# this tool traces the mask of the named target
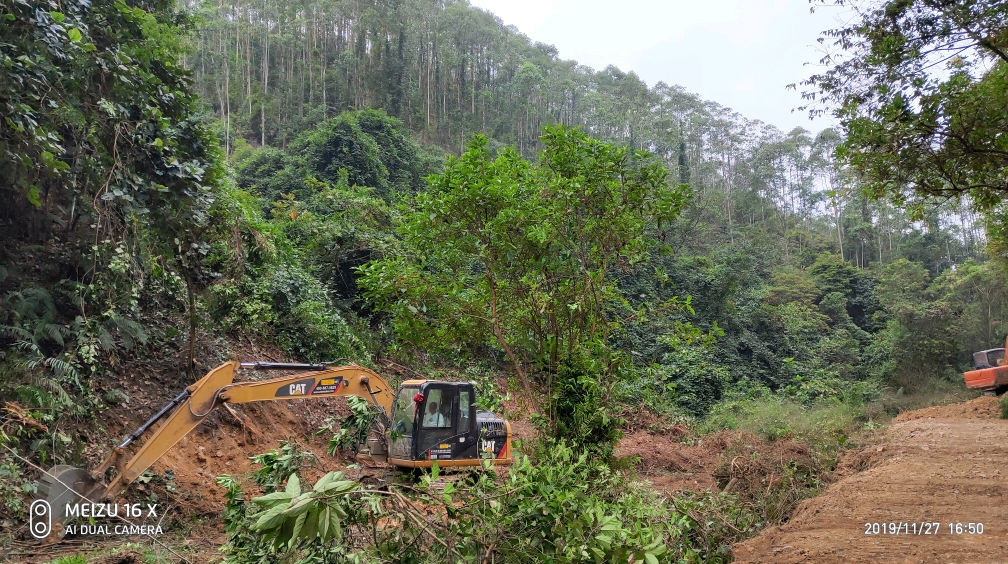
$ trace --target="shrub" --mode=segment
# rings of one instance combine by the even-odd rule
[[[611,460],[614,447],[621,435],[618,427],[623,423],[614,413],[608,400],[613,388],[603,375],[600,361],[584,350],[577,350],[560,361],[557,372],[552,378],[550,402],[549,435],[568,442],[576,448],[588,449],[595,455],[606,461]]]
[[[729,562],[731,544],[751,535],[758,520],[731,496],[700,493],[668,501],[645,484],[634,483],[582,449],[574,449],[562,441],[537,444],[533,457],[521,456],[502,476],[490,470],[443,482],[436,466],[413,485],[393,484],[385,491],[371,491],[344,479],[338,472],[326,474],[309,490],[303,491],[297,474],[291,474],[282,490],[246,502],[240,483],[228,475],[217,480],[225,488],[228,501],[225,522],[229,540],[224,549],[230,561],[238,563],[285,561],[328,563],[385,561],[422,562],[492,561],[503,564],[535,562],[573,563],[590,562]]]
[[[367,439],[368,434],[378,415],[375,406],[363,398],[352,396],[347,396],[348,403],[351,413],[341,421],[339,430],[328,440],[328,452],[333,455],[341,451],[356,451]]]

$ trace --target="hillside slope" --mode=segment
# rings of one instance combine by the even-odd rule
[[[788,563],[806,562],[829,563],[864,562],[1003,562],[1008,544],[1008,508],[1005,497],[1006,475],[1008,471],[1008,421],[997,419],[997,399],[983,396],[967,403],[931,408],[901,414],[887,432],[885,440],[847,459],[838,472],[857,471],[833,484],[824,494],[803,503],[786,525],[768,529],[755,538],[734,546],[735,562]],[[900,534],[865,534],[870,523],[904,523]],[[961,523],[965,530],[969,523],[983,523],[983,534],[950,534],[949,523]],[[915,535],[923,522],[939,522],[938,534]]]

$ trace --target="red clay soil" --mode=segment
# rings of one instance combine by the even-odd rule
[[[306,445],[306,437],[311,437],[322,424],[326,413],[346,412],[344,399],[323,399],[310,402],[301,400],[283,403],[267,403],[230,406],[232,410],[222,409],[211,415],[192,433],[185,437],[156,463],[151,470],[162,476],[168,469],[174,473],[177,491],[174,501],[189,514],[219,514],[224,508],[223,489],[215,483],[215,478],[223,474],[243,475],[253,470],[249,456],[275,449],[283,439],[294,439],[314,454],[319,465],[327,469],[335,469],[342,466],[342,460],[328,456],[321,441]]]
[[[725,431],[700,437],[692,436],[684,426],[677,425],[649,431],[639,430],[628,433],[617,445],[616,454],[620,457],[639,457],[636,469],[642,478],[648,481],[656,490],[669,492],[710,490],[719,491],[724,487],[732,490],[745,489],[759,482],[766,486],[774,476],[780,476],[783,467],[795,465],[802,468],[811,468],[816,464],[807,445],[789,439],[768,443],[750,433],[742,431]]]
[[[626,435],[619,443],[616,450],[617,457],[638,456],[640,460],[636,470],[658,490],[679,491],[696,491],[706,489],[717,489],[714,473],[721,461],[720,453],[723,449],[722,441],[711,440],[701,441],[691,445],[677,442],[685,433],[685,429],[672,428],[680,432],[654,434],[644,431],[637,431]]]
[[[820,496],[803,502],[785,525],[769,528],[756,537],[733,547],[735,562],[784,563],[814,562],[827,564],[857,562],[987,563],[1008,561],[1008,508],[1006,494],[1008,470],[1008,420],[998,420],[997,398],[983,397],[959,404],[933,407],[903,414],[889,427],[881,443],[845,457],[837,473],[838,479]],[[969,523],[983,523],[983,534],[968,534]],[[928,529],[922,523],[939,523],[932,535],[913,534]],[[887,530],[901,528],[899,534],[881,534],[883,522]],[[957,533],[955,523],[962,523],[963,533]],[[880,535],[872,533],[877,522]]]
[[[982,396],[973,400],[959,403],[930,407],[901,413],[895,418],[895,422],[908,421],[927,418],[979,419],[995,419],[1000,417],[999,397]]]

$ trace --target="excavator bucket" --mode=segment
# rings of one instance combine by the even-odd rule
[[[38,487],[38,493],[50,504],[52,524],[54,530],[58,528],[61,532],[63,527],[70,519],[68,507],[81,502],[99,502],[98,495],[102,489],[102,485],[92,478],[87,470],[67,465],[57,465],[45,472],[40,480]]]

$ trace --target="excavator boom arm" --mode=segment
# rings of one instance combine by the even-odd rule
[[[352,395],[363,398],[379,408],[387,422],[395,396],[394,391],[378,374],[366,368],[354,365],[334,367],[319,365],[295,365],[228,362],[214,369],[189,387],[123,442],[92,474],[97,487],[108,468],[115,466],[119,473],[108,486],[93,488],[86,497],[106,499],[116,495],[197,426],[216,408],[226,403],[234,404],[273,400],[309,399]],[[241,367],[256,369],[308,369],[313,371],[262,381],[234,382],[235,372]],[[154,425],[159,418],[165,414],[168,418],[145,442],[137,452],[127,460],[124,447]]]

